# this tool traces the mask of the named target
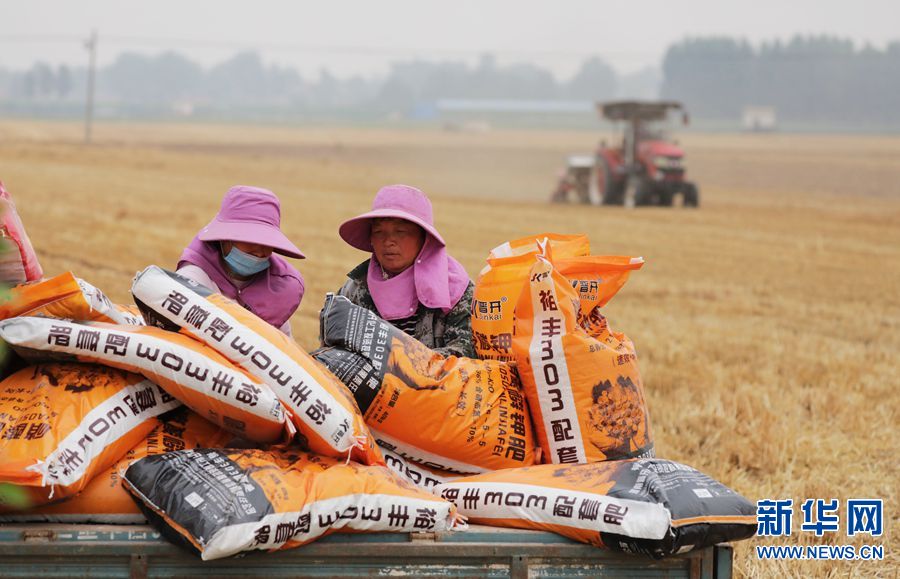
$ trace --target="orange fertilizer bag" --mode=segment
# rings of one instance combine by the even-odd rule
[[[31,360],[51,359],[97,363],[141,374],[160,385],[168,392],[205,418],[248,440],[265,443],[289,440],[295,432],[283,406],[267,386],[234,365],[215,351],[188,336],[148,326],[123,326],[95,322],[87,323],[32,317],[19,317],[0,322],[0,337],[24,358]]]
[[[648,413],[633,343],[624,335],[610,332],[604,317],[594,308],[585,317],[579,295],[547,255],[537,255],[515,312],[516,320],[513,348],[539,442],[544,452],[544,463],[580,463],[654,455]]]
[[[534,261],[534,253],[489,261],[497,265],[482,275],[476,288],[472,316],[473,332],[476,350],[481,358],[511,361],[515,359],[512,349],[515,308]],[[554,265],[576,290],[579,296],[581,314],[586,318],[603,306],[618,292],[627,280],[630,272],[642,267],[643,259],[639,257],[619,256],[578,256],[568,258],[554,259]],[[490,299],[479,301],[479,295]]]
[[[513,316],[516,305],[538,250],[537,241],[544,240],[553,248],[554,254],[560,257],[587,256],[590,252],[589,239],[584,235],[565,235],[546,233],[510,241],[494,248],[487,259],[488,264],[481,272],[475,285],[471,319],[475,349],[479,358],[498,360],[509,362],[514,360],[512,349]]]
[[[139,507],[121,485],[121,477],[131,463],[143,457],[185,449],[220,447],[228,444],[234,436],[183,406],[161,416],[152,431],[106,471],[94,477],[78,495],[67,500],[40,507],[23,513],[0,514],[0,522],[96,523],[104,524],[138,524],[147,522]]]
[[[535,235],[527,236],[503,243],[492,249],[489,254],[489,259],[503,258],[521,255],[535,255],[538,251],[538,242],[547,240],[554,253],[560,257],[577,256],[585,256],[590,254],[590,243],[588,237],[583,234],[573,234],[542,233]]]
[[[436,486],[434,493],[456,504],[461,515],[468,517],[470,523],[549,531],[595,546],[658,558],[752,536],[756,530],[756,506],[730,488],[689,466],[662,459],[631,459],[578,465],[545,465],[500,471],[458,479]]]
[[[71,272],[68,272],[41,282],[18,286],[11,289],[8,298],[0,301],[0,319],[6,319],[18,316],[38,316],[65,319],[106,322],[120,324],[139,325],[143,324],[142,319],[129,311],[127,307],[113,304],[102,291],[85,281],[75,277]]]
[[[460,473],[471,473],[534,464],[534,437],[521,386],[513,369],[503,362],[442,356],[366,309],[353,304],[345,297],[329,294],[320,316],[322,342],[327,346],[313,354],[352,391],[378,444],[428,467]]]
[[[600,312],[600,308],[606,305],[623,286],[628,279],[631,272],[641,268],[645,261],[640,257],[618,256],[584,256],[571,258],[552,258],[553,265],[570,283],[578,295],[579,307],[578,312],[579,324],[591,335],[603,340],[610,334],[605,318]],[[622,334],[615,334],[619,340],[626,340]]]
[[[368,466],[289,449],[278,451],[244,450],[186,450],[144,458],[134,463],[125,473],[124,486],[139,502],[151,521],[172,541],[200,555],[203,560],[216,559],[251,550],[273,551],[303,545],[336,531],[361,532],[438,532],[450,529],[456,520],[455,508],[449,503],[414,487],[383,466]]]
[[[286,407],[294,423],[312,451],[331,457],[350,456],[364,464],[383,464],[373,439],[351,394],[342,383],[294,342],[291,338],[230,299],[206,289],[188,279],[155,266],[150,266],[136,276],[132,288],[133,295],[151,323],[192,336],[240,366],[271,388]]]
[[[96,365],[64,363],[49,363],[24,368],[0,382],[0,482],[16,486],[22,491],[20,504],[0,505],[0,512],[28,508],[71,496],[81,491],[93,477],[107,469],[150,432],[157,423],[155,417],[181,404],[155,384],[138,375]]]

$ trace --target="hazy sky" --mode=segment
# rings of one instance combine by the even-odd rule
[[[268,63],[296,66],[305,74],[315,74],[323,65],[338,75],[383,73],[390,61],[413,58],[475,60],[480,52],[494,52],[500,62],[527,61],[552,69],[559,77],[570,75],[587,55],[599,54],[623,73],[658,64],[668,45],[687,36],[710,35],[738,36],[756,42],[800,34],[833,34],[880,46],[900,38],[900,0],[759,0],[735,2],[727,0],[634,0],[626,3],[595,0],[456,0],[440,2],[432,0],[257,0],[253,2],[226,0],[150,0],[139,2],[116,0],[0,0],[0,67],[24,68],[39,59],[53,63],[84,64],[87,56],[80,40],[96,29],[100,35],[99,60],[104,65],[126,50],[154,53],[173,48],[208,66],[244,49],[257,49]]]

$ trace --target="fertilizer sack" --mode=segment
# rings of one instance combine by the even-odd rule
[[[150,323],[187,334],[204,343],[267,385],[283,403],[309,448],[316,453],[336,457],[350,455],[362,464],[380,464],[381,458],[355,401],[345,386],[286,335],[235,302],[179,275],[152,265],[136,276],[131,290]]]
[[[450,503],[415,488],[383,466],[366,466],[298,451],[220,450],[186,450],[144,458],[134,463],[126,472],[124,483],[154,523],[171,540],[201,555],[205,561],[252,550],[271,551],[299,546],[336,531],[365,532],[436,532],[450,529],[455,517],[455,509]]]
[[[594,307],[587,316],[582,311],[582,301],[570,282],[560,273],[547,255],[536,255],[516,308],[515,337],[512,345],[539,443],[544,452],[544,461],[556,464],[610,460],[653,455],[648,413],[633,343],[623,334],[611,332],[604,317]],[[581,324],[592,319],[590,327]]]
[[[600,309],[608,303],[626,283],[631,272],[640,269],[644,264],[643,258],[626,256],[584,256],[568,258],[557,258],[554,253],[552,259],[553,267],[560,272],[576,291],[579,303],[578,314],[579,324],[590,334],[604,339],[609,332]]]
[[[22,510],[71,496],[81,491],[93,477],[105,471],[151,431],[157,422],[155,417],[181,404],[153,383],[138,375],[96,365],[61,363],[49,363],[24,368],[0,382],[0,482],[17,487],[4,493],[10,502],[0,506],[0,511]]]
[[[35,252],[11,196],[0,181],[0,283],[12,285],[36,281],[42,278],[43,273]]]
[[[102,291],[85,281],[74,276],[71,271],[40,282],[13,287],[6,298],[0,301],[0,320],[20,316],[38,316],[65,319],[104,322],[131,325],[143,325],[143,320],[126,306],[112,303]]]
[[[516,360],[512,350],[515,309],[534,263],[536,251],[525,254],[502,258],[488,258],[489,265],[479,278],[475,288],[472,315],[473,338],[477,354],[481,358],[508,361]],[[602,307],[618,292],[627,280],[630,272],[641,268],[644,260],[640,257],[620,256],[583,256],[563,257],[554,252],[554,266],[570,283],[578,294],[584,314]]]
[[[387,467],[418,488],[425,491],[431,492],[437,485],[457,479],[465,475],[426,466],[407,459],[401,455],[384,447],[379,447]]]
[[[573,234],[542,233],[540,234],[527,236],[506,242],[497,246],[490,251],[488,259],[506,258],[523,255],[533,255],[539,252],[538,242],[548,242],[557,257],[566,257],[585,256],[590,254],[590,242],[587,236],[583,234]]]
[[[551,245],[558,256],[582,256],[590,254],[590,243],[586,235],[564,235],[552,233],[545,233],[534,236],[525,237],[503,243],[490,251],[486,265],[480,273],[475,285],[471,315],[474,344],[478,358],[512,362],[514,358],[511,348],[514,309],[532,262],[530,256],[538,252],[537,240],[545,241]]]
[[[24,512],[0,514],[0,522],[18,523],[27,522],[120,524],[141,524],[147,522],[139,507],[121,485],[121,477],[131,463],[141,458],[179,450],[218,447],[225,446],[233,438],[232,434],[202,418],[183,406],[161,416],[152,431],[106,471],[95,476],[78,495],[61,502],[57,502]]]
[[[187,336],[153,327],[116,325],[100,323],[79,323],[66,320],[21,317],[0,321],[0,337],[24,358],[31,360],[45,360],[49,359],[97,363],[141,374],[163,387],[168,392],[205,418],[248,440],[265,443],[289,440],[295,432],[282,405],[267,386],[234,365],[212,349]]]
[[[380,445],[430,467],[461,473],[470,473],[529,465],[535,462],[532,427],[519,382],[512,368],[502,362],[442,356],[366,309],[355,305],[345,298],[329,294],[320,316],[322,341],[329,347],[316,353],[316,357],[350,388]]]
[[[438,485],[433,492],[457,505],[460,513],[472,523],[555,532],[580,542],[624,552],[642,554],[658,558],[710,546],[720,542],[748,538],[756,532],[756,508],[754,504],[724,485],[688,466],[662,459],[632,459],[621,461],[575,465],[543,465],[495,472],[468,477]]]

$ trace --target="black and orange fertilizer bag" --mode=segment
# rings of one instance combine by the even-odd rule
[[[53,360],[91,362],[142,374],[205,418],[246,439],[264,443],[272,443],[291,440],[296,431],[281,403],[268,386],[238,367],[204,344],[188,336],[154,327],[117,325],[97,322],[86,323],[35,317],[19,317],[0,321],[0,337],[25,359],[34,361]]]
[[[724,542],[748,538],[756,532],[756,505],[721,483],[686,465],[662,459],[631,459],[578,465],[542,465],[465,477],[437,485],[433,492],[457,505],[460,513],[472,523],[555,532],[580,542],[609,549],[659,558]]]
[[[572,257],[587,256],[590,252],[590,244],[586,235],[566,235],[547,233],[525,237],[504,243],[492,249],[487,260],[487,265],[480,273],[475,285],[471,316],[474,344],[478,358],[508,361],[515,360],[512,350],[513,317],[516,305],[538,250],[538,241],[546,240],[557,257]]]
[[[122,488],[122,476],[131,463],[142,458],[180,450],[226,446],[235,436],[183,406],[158,417],[154,429],[108,469],[94,477],[80,493],[69,499],[21,512],[0,514],[0,522],[98,523],[103,524],[137,524],[146,523],[146,518],[129,493]]]
[[[314,353],[352,392],[378,444],[406,458],[436,469],[461,473],[471,473],[529,465],[535,462],[533,433],[521,386],[513,369],[507,364],[496,361],[442,356],[366,309],[353,304],[345,297],[329,294],[320,316],[322,341],[327,346]]]
[[[592,292],[590,269],[592,258],[585,256],[583,269],[570,262],[566,265],[580,281],[587,280],[586,292],[577,291],[561,272],[547,252],[534,256],[527,283],[517,304],[513,348],[539,442],[544,451],[544,463],[582,463],[653,455],[648,413],[633,343],[624,334],[611,332],[605,318],[593,304],[606,302],[612,295],[600,295],[601,284]],[[597,299],[581,298],[586,294]]]
[[[439,484],[448,482],[467,475],[458,474],[429,467],[404,458],[403,456],[385,448],[380,448],[387,467],[418,488],[430,492]]]
[[[417,489],[384,466],[368,466],[290,449],[276,450],[185,450],[148,457],[135,462],[125,473],[124,486],[137,499],[151,521],[171,540],[200,555],[203,560],[216,559],[251,550],[273,551],[300,546],[333,532],[438,532],[452,529],[457,517],[455,507],[430,493]]]
[[[289,337],[237,303],[220,294],[214,293],[188,279],[155,266],[150,266],[136,276],[132,286],[132,293],[150,323],[188,335],[205,344],[267,385],[283,403],[296,427],[310,449],[316,453],[334,457],[351,457],[364,464],[383,464],[383,460],[351,394],[340,381]]]
[[[16,504],[0,505],[0,511],[22,510],[69,497],[83,490],[93,478],[106,470],[146,436],[158,423],[156,417],[181,404],[156,385],[139,375],[97,365],[65,363],[49,363],[26,367],[0,382],[0,482],[17,488],[3,495],[17,497]]]

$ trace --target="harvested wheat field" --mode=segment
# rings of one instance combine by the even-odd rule
[[[234,183],[272,188],[283,200],[284,230],[310,258],[298,264],[307,281],[306,297],[292,322],[296,339],[309,350],[317,345],[317,314],[325,293],[341,286],[345,273],[366,257],[343,243],[336,233],[339,222],[367,209],[378,186],[395,182],[414,184],[433,197],[437,224],[453,253],[475,277],[491,247],[508,239],[543,231],[588,233],[595,253],[641,255],[648,261],[606,309],[612,327],[628,334],[636,344],[650,406],[658,455],[698,467],[751,498],[794,498],[794,533],[784,544],[884,544],[884,562],[758,561],[752,545],[777,543],[772,539],[737,544],[735,566],[744,576],[897,576],[900,556],[893,540],[898,521],[900,433],[900,171],[900,138],[849,136],[733,135],[684,135],[688,168],[702,189],[700,210],[558,206],[545,203],[566,154],[590,150],[598,136],[589,132],[494,131],[476,134],[423,129],[288,128],[244,126],[102,124],[95,128],[95,145],[82,147],[80,124],[0,122],[0,177],[14,196],[47,275],[70,270],[106,291],[114,300],[127,302],[132,274],[150,263],[172,268],[183,247],[215,213],[223,193]],[[884,498],[884,537],[847,537],[843,517],[839,533],[800,533],[800,503],[807,498],[849,498]]]

